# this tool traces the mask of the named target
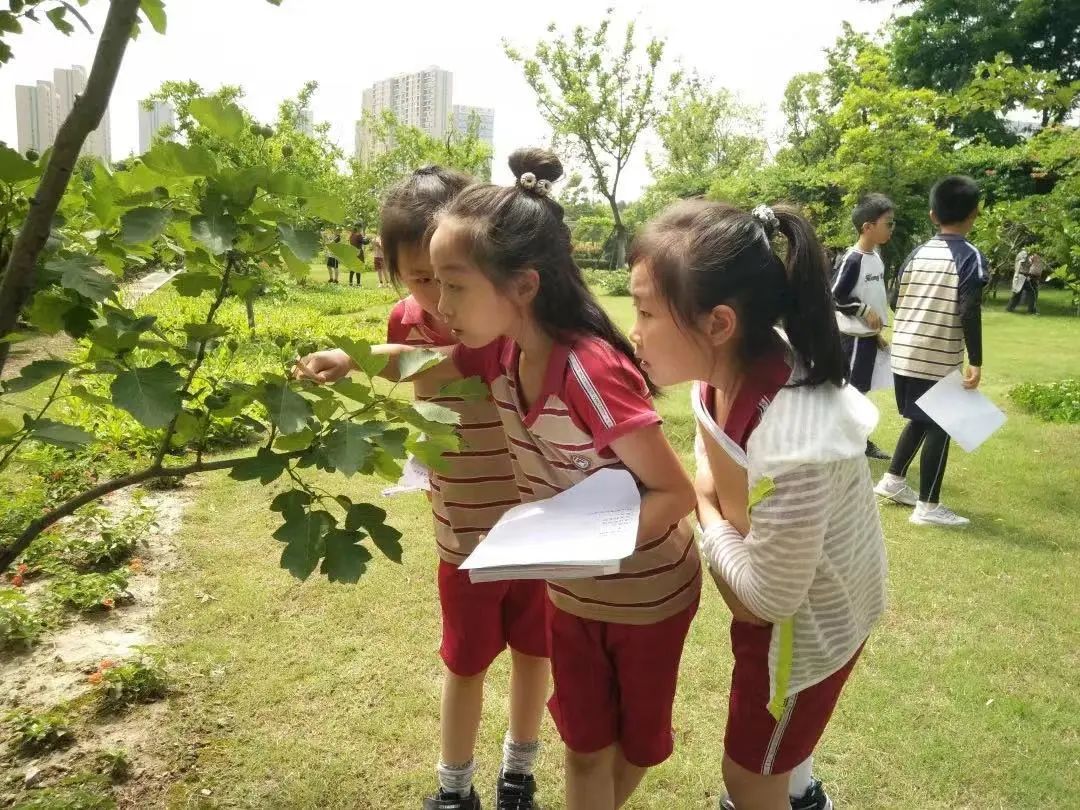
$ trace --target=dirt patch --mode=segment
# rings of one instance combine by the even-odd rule
[[[30,338],[12,345],[0,378],[7,379],[17,376],[25,366],[38,359],[63,358],[68,356],[76,345],[75,341],[63,333],[55,335]]]
[[[161,603],[160,575],[178,566],[176,540],[190,491],[147,492],[139,503],[154,510],[156,517],[145,546],[139,553],[143,569],[131,576],[128,588],[133,600],[130,604],[96,616],[79,618],[41,640],[30,653],[0,658],[0,716],[16,706],[42,710],[65,702],[80,707],[73,746],[35,758],[14,754],[8,746],[0,752],[0,807],[11,805],[24,787],[52,785],[72,773],[93,773],[101,770],[101,752],[122,749],[131,764],[131,777],[114,790],[122,807],[146,807],[145,797],[160,790],[159,784],[171,773],[168,762],[173,752],[163,752],[159,733],[167,708],[165,703],[138,706],[119,716],[100,717],[91,705],[89,676],[105,658],[120,662],[137,656],[138,648],[154,644],[152,624]],[[118,518],[135,507],[131,493],[120,492],[102,502]]]

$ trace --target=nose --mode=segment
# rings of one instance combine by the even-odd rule
[[[437,306],[437,311],[446,319],[448,319],[450,314],[449,308],[444,287],[439,287],[439,294]]]

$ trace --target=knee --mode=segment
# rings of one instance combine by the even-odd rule
[[[603,771],[610,771],[613,765],[613,747],[610,746],[599,751],[587,753],[577,752],[567,748],[565,757],[567,770],[577,775],[587,775]]]

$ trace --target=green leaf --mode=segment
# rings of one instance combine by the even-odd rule
[[[77,339],[83,338],[90,333],[92,325],[98,316],[97,312],[93,309],[79,305],[75,305],[67,310],[62,317],[64,330],[71,336]]]
[[[47,359],[40,359],[32,362],[23,368],[18,376],[3,382],[3,388],[6,393],[15,393],[31,389],[42,383],[55,378],[73,368],[74,364],[63,360]]]
[[[320,244],[319,233],[312,231],[304,231],[296,230],[289,224],[279,224],[278,229],[282,240],[298,259],[307,263],[315,259],[319,252]]]
[[[391,455],[380,449],[377,449],[373,457],[374,470],[379,476],[392,483],[396,482],[401,476],[403,471],[401,464],[396,461]]]
[[[192,237],[201,244],[213,255],[220,255],[230,249],[236,236],[236,222],[231,216],[221,213],[195,216],[191,220],[191,229]]]
[[[31,434],[38,441],[65,449],[77,449],[82,446],[90,443],[95,439],[92,435],[79,427],[44,418],[40,418],[33,423]]]
[[[273,537],[287,544],[281,555],[281,566],[301,580],[306,579],[317,567],[325,546],[323,536],[335,523],[330,514],[322,510],[299,514],[287,513],[285,523],[274,533]]]
[[[164,428],[179,411],[181,406],[180,391],[183,381],[179,374],[165,361],[161,361],[153,366],[128,369],[116,377],[110,388],[114,402],[119,407],[127,411],[147,428]]]
[[[140,244],[151,241],[160,235],[168,223],[171,217],[170,211],[166,209],[149,207],[139,207],[126,212],[121,218],[121,228],[120,237],[121,241],[127,244]]]
[[[246,459],[231,469],[229,477],[239,481],[245,481],[258,479],[264,485],[272,482],[284,473],[288,465],[288,458],[264,448],[260,448],[255,456]]]
[[[486,399],[490,394],[490,389],[482,379],[476,376],[450,382],[441,388],[438,394],[439,397],[457,397],[468,400],[477,399]]]
[[[204,147],[197,145],[187,146],[171,141],[158,141],[141,159],[147,167],[166,178],[199,177],[213,175],[217,169],[217,163],[212,153]]]
[[[27,318],[30,324],[41,331],[51,335],[64,330],[65,326],[64,318],[76,305],[67,297],[51,291],[41,291],[35,295],[27,312]]]
[[[246,298],[258,289],[263,282],[259,279],[254,277],[233,275],[229,278],[229,286],[233,293],[241,298]]]
[[[447,359],[447,355],[427,349],[416,349],[401,354],[398,359],[399,367],[399,375],[401,380],[407,380],[424,371],[432,368]]]
[[[386,525],[369,530],[374,543],[385,556],[393,562],[401,564],[403,551],[400,543],[401,531]]]
[[[309,197],[318,193],[310,183],[301,177],[282,171],[277,171],[269,178],[268,189],[273,195],[282,196]]]
[[[82,385],[76,385],[69,390],[72,395],[89,404],[101,407],[112,407],[112,400],[92,392]]]
[[[280,252],[283,259],[291,275],[298,281],[305,279],[310,275],[310,265],[299,258],[288,248],[284,247]]]
[[[345,528],[351,530],[366,528],[370,534],[373,527],[384,525],[387,515],[385,510],[368,503],[352,504],[347,512]]]
[[[97,261],[89,256],[78,255],[62,258],[55,258],[46,263],[46,269],[61,275],[61,285],[99,303],[114,296],[118,287],[113,277],[99,272],[96,268]]]
[[[372,355],[370,344],[362,340],[356,340],[342,336],[336,336],[332,338],[332,343],[347,353],[360,370],[370,377],[374,377],[384,369],[389,361],[389,357],[385,355]]]
[[[361,404],[366,404],[372,401],[372,390],[370,386],[366,384],[357,382],[350,379],[342,379],[332,384],[332,389],[337,393],[344,397]]]
[[[185,332],[190,339],[196,341],[207,341],[227,334],[228,330],[224,325],[215,323],[188,323],[183,326]]]
[[[277,426],[279,432],[286,435],[297,433],[304,429],[312,415],[311,404],[285,382],[263,383],[256,398],[267,408],[272,423]]]
[[[405,428],[396,428],[389,430],[383,430],[378,440],[379,446],[387,453],[394,458],[402,459],[406,457],[405,443],[408,439],[409,435],[409,431]]]
[[[359,543],[361,536],[358,532],[339,529],[333,529],[325,534],[325,555],[320,570],[332,582],[355,584],[366,570],[366,565],[372,558],[371,553]]]
[[[206,291],[219,289],[221,278],[209,273],[193,272],[188,270],[174,277],[172,283],[180,295],[186,297],[197,297]]]
[[[225,139],[234,139],[244,130],[244,122],[243,115],[239,107],[234,104],[211,97],[202,97],[192,100],[189,106],[189,112],[200,124]]]
[[[350,422],[340,422],[335,424],[324,444],[324,451],[327,459],[337,471],[347,476],[351,476],[364,466],[372,452],[372,446],[369,440],[372,434],[370,428]]]
[[[357,251],[353,246],[343,243],[331,243],[327,245],[328,250],[344,265],[347,270],[363,272],[365,268],[364,264],[360,261]]]
[[[16,435],[21,429],[16,423],[5,417],[0,416],[0,441],[5,441]]]
[[[446,470],[448,465],[443,455],[448,452],[455,452],[460,449],[461,443],[459,437],[453,433],[436,436],[427,435],[421,440],[410,443],[409,448],[415,457],[430,468],[441,471]]]
[[[40,168],[13,149],[5,145],[0,145],[0,181],[12,184],[36,178],[40,175]]]
[[[75,27],[64,18],[67,10],[64,6],[58,6],[46,11],[46,16],[57,30],[65,35],[69,35],[75,31]]]
[[[199,435],[202,429],[202,425],[200,420],[196,415],[186,411],[182,411],[177,415],[173,441],[174,445],[178,446],[182,446]]]
[[[147,20],[158,34],[164,35],[166,31],[167,20],[162,0],[141,0],[140,5],[141,9]]]
[[[460,414],[444,406],[430,402],[419,400],[412,404],[413,409],[422,417],[426,420],[446,425],[460,425]]]
[[[22,27],[15,15],[9,11],[0,11],[0,32],[11,33],[17,34],[22,33]],[[14,12],[18,9],[12,9]]]
[[[328,195],[315,194],[307,197],[306,207],[309,213],[330,223],[340,223],[344,222],[346,215],[344,206],[340,200]]]
[[[303,490],[297,489],[291,489],[276,496],[271,503],[270,510],[284,514],[302,512],[312,501],[312,496]]]
[[[287,453],[305,449],[310,446],[314,439],[315,435],[313,430],[309,427],[305,427],[304,429],[295,434],[278,436],[274,443],[274,448],[280,452]]]

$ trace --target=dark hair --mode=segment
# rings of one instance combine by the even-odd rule
[[[852,221],[857,232],[861,235],[864,224],[873,223],[886,214],[895,211],[895,204],[886,196],[879,193],[870,193],[860,198],[852,213]]]
[[[953,225],[966,221],[977,209],[981,194],[979,187],[973,179],[967,176],[953,175],[939,180],[933,187],[930,193],[930,206],[940,225]]]
[[[533,302],[533,313],[540,325],[555,339],[564,340],[580,335],[591,335],[601,338],[632,361],[641,370],[629,340],[617,328],[593,296],[573,258],[570,230],[563,220],[563,209],[549,194],[550,185],[564,175],[559,158],[547,149],[526,148],[515,151],[509,158],[509,165],[516,179],[513,186],[482,184],[472,185],[456,197],[440,216],[460,221],[470,228],[472,257],[496,287],[503,287],[515,276],[528,269],[535,269],[540,279],[539,290]],[[642,372],[650,391],[655,394],[656,390],[646,374]]]
[[[399,281],[398,251],[401,246],[425,247],[429,234],[429,229],[437,213],[473,181],[469,176],[459,171],[429,164],[417,170],[390,188],[380,211],[380,234],[386,263],[391,280],[396,285]]]
[[[779,345],[775,327],[781,323],[805,374],[795,385],[844,384],[848,375],[828,282],[829,268],[825,252],[810,223],[794,209],[781,206],[752,214],[730,205],[699,200],[689,200],[672,204],[650,223],[635,240],[630,253],[631,266],[644,262],[677,322],[688,327],[702,314],[725,302],[735,310],[741,331],[740,355],[743,363],[750,364]],[[771,241],[777,232],[786,239],[786,255],[783,261],[774,250]]]

